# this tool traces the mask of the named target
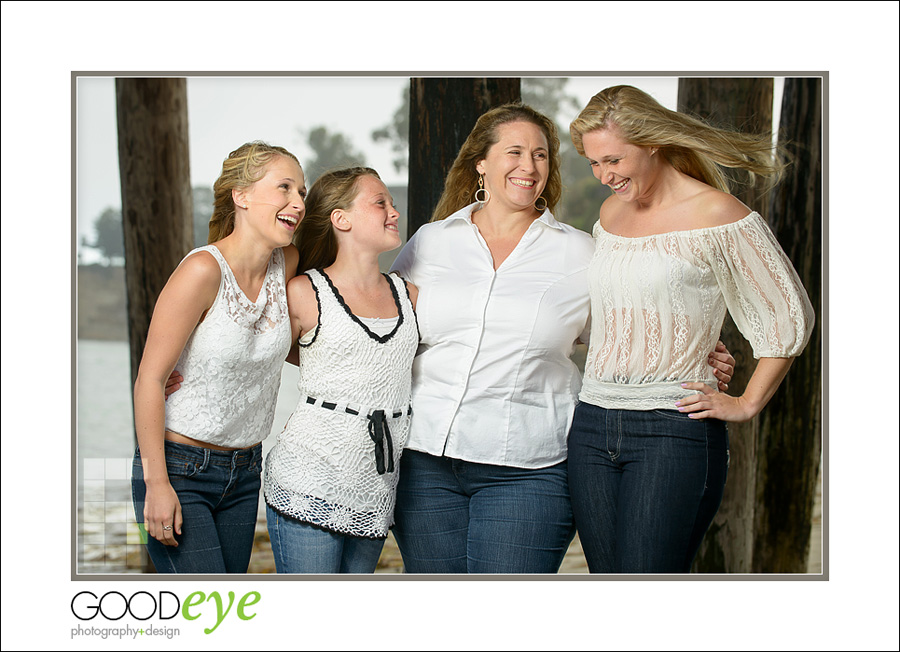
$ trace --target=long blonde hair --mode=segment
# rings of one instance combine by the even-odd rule
[[[786,165],[785,155],[773,143],[770,135],[747,134],[711,126],[691,116],[667,109],[646,93],[631,86],[621,85],[608,88],[593,96],[587,105],[570,125],[571,138],[579,154],[585,156],[582,136],[593,131],[615,127],[621,137],[633,145],[658,148],[660,152],[671,165],[681,172],[725,192],[730,192],[730,181],[723,169],[738,169],[747,172],[751,185],[757,176],[767,177],[774,184],[779,178]]]
[[[312,185],[305,201],[305,214],[294,237],[294,241],[300,252],[298,270],[302,272],[311,269],[320,269],[330,266],[336,259],[338,248],[337,238],[331,220],[333,210],[350,208],[358,193],[358,181],[364,176],[380,177],[374,169],[358,166],[331,170],[321,175]]]
[[[280,156],[286,157],[300,164],[296,157],[284,148],[267,144],[261,141],[255,141],[244,144],[230,153],[223,163],[221,172],[213,187],[214,199],[214,210],[209,222],[208,244],[221,240],[233,231],[235,222],[235,207],[231,190],[247,188],[264,176],[269,163]]]
[[[549,170],[548,179],[542,195],[546,201],[548,209],[552,212],[562,196],[559,153],[559,141],[557,129],[553,121],[530,107],[521,103],[508,103],[490,110],[480,116],[465,142],[447,175],[442,195],[433,213],[431,221],[442,220],[475,201],[479,175],[475,165],[487,156],[488,150],[499,141],[498,127],[503,124],[520,121],[529,122],[539,127],[547,139],[549,150]]]

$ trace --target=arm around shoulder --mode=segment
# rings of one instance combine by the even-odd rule
[[[299,250],[292,244],[282,248],[284,255],[286,282],[289,281],[296,276],[298,272],[299,256]]]
[[[418,295],[418,288],[413,284],[407,281],[405,281],[406,288],[412,305],[414,310],[416,308]]]
[[[319,307],[317,293],[309,277],[304,273],[296,276],[289,281],[287,288],[287,297],[291,320],[292,338],[294,342],[304,334],[318,325]]]
[[[403,247],[392,265],[390,271],[397,274],[405,279],[410,279],[414,273],[417,262],[417,251],[420,238],[420,232],[418,231],[410,237],[408,241]]]

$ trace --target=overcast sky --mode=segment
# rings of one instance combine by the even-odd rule
[[[389,123],[402,100],[402,90],[409,85],[409,77],[373,76],[362,77],[197,76],[188,78],[188,96],[191,184],[211,186],[221,170],[222,161],[230,151],[246,141],[258,139],[285,147],[297,155],[302,163],[311,156],[303,131],[321,125],[349,135],[355,148],[364,152],[368,164],[376,169],[388,183],[406,185],[406,176],[395,173],[389,144],[375,144],[371,139],[372,131]],[[85,76],[77,79],[77,155],[78,173],[77,198],[79,245],[83,235],[93,240],[93,223],[105,208],[121,208],[118,169],[114,78]],[[667,106],[676,108],[677,76],[663,77],[571,77],[566,89],[583,107],[594,93],[614,84],[629,83],[641,87]],[[567,121],[576,116],[562,116]]]

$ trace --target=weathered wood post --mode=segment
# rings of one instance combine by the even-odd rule
[[[776,236],[795,267],[808,293],[818,320],[806,350],[794,362],[790,372],[760,417],[753,571],[773,573],[803,573],[807,571],[813,508],[822,447],[822,295],[822,80],[818,78],[786,78],[784,86],[779,133],[794,160],[773,195],[768,220]]]
[[[119,158],[125,250],[125,267],[132,382],[136,377],[155,303],[161,290],[178,263],[192,247],[193,237],[191,188],[190,183],[186,78],[118,78],[116,84]]]
[[[186,78],[118,78],[116,82],[119,163],[125,248],[125,273],[132,384],[136,378],[156,300],[170,275],[193,244],[192,197],[190,185]],[[143,570],[150,573],[154,570],[145,549],[142,545]]]
[[[752,568],[755,508],[757,493],[757,450],[758,418],[746,423],[729,424],[730,462],[727,484],[721,507],[702,544],[692,569],[697,572],[750,572]],[[771,133],[774,80],[770,78],[681,78],[678,90],[678,110],[695,115],[716,125],[733,127],[752,133]],[[756,365],[750,346],[728,316],[721,337],[737,360],[737,368],[729,390],[730,394],[738,395],[742,393]],[[757,187],[743,187],[733,193],[747,205],[763,214],[767,203]]]

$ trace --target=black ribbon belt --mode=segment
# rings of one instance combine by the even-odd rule
[[[383,410],[376,410],[368,415],[368,434],[375,444],[375,453],[376,469],[379,475],[394,471],[393,450],[393,444],[391,434],[387,422],[385,414]],[[385,469],[385,442],[387,447],[387,469]]]
[[[368,433],[375,445],[375,456],[376,470],[379,475],[394,472],[393,443],[387,420],[388,416],[384,410],[373,410],[367,413],[368,427]],[[391,418],[399,418],[405,415],[411,415],[411,406],[409,408],[391,413]],[[336,410],[338,403],[324,401],[318,404],[325,409]],[[362,411],[346,406],[343,411],[359,417]],[[306,396],[306,403],[316,405],[317,401],[313,397]],[[387,466],[385,462],[385,446],[387,450]]]

